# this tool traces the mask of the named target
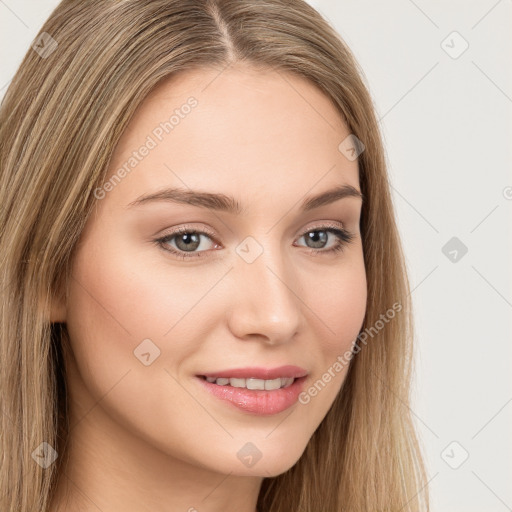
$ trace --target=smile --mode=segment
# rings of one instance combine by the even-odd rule
[[[203,377],[206,381],[221,386],[230,386],[238,388],[245,388],[251,390],[276,390],[282,388],[286,388],[292,385],[295,380],[293,377],[284,377],[267,380],[255,378],[246,378]]]
[[[288,365],[270,369],[258,367],[233,369],[196,375],[196,380],[207,394],[220,401],[245,413],[250,413],[258,415],[270,415],[282,412],[297,403],[299,394],[301,393],[309,371],[297,366]]]

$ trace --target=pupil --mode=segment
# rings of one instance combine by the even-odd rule
[[[198,233],[186,233],[181,235],[177,239],[176,243],[179,249],[184,250],[193,250],[198,247],[200,242]],[[181,243],[184,245],[180,247]]]
[[[314,231],[309,233],[307,238],[315,244],[313,248],[322,248],[325,243],[327,239],[327,234],[323,231]]]

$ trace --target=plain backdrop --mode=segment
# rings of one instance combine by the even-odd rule
[[[412,409],[427,459],[434,512],[503,512],[512,509],[512,282],[511,275],[512,249],[512,150],[512,0],[461,1],[389,0],[382,2],[363,0],[310,0],[312,4],[332,23],[360,62],[377,110],[386,147],[394,202],[407,260],[415,309],[417,341],[416,368]],[[1,57],[0,92],[3,96],[18,65],[46,19],[58,2],[54,0],[0,0],[0,49]]]

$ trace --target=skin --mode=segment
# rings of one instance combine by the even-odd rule
[[[345,367],[306,405],[298,403],[278,414],[262,416],[244,412],[204,391],[195,375],[246,366],[274,367],[292,363],[309,371],[304,390],[321,377],[343,352],[351,349],[361,327],[366,309],[366,279],[360,231],[361,199],[351,196],[301,214],[301,200],[344,183],[360,190],[357,160],[351,162],[337,148],[350,132],[327,97],[307,81],[293,75],[236,64],[219,74],[219,69],[188,70],[161,83],[140,106],[115,151],[110,170],[111,176],[169,114],[193,95],[199,103],[128,175],[99,201],[82,234],[74,262],[67,298],[53,301],[51,321],[67,322],[73,353],[66,356],[70,402],[70,460],[52,506],[52,510],[117,511],[254,512],[262,478],[283,473],[296,463],[314,432],[330,408],[346,375]],[[243,216],[164,200],[126,208],[141,195],[172,186],[226,194],[235,198],[246,208]],[[194,251],[201,256],[182,261],[153,241],[182,226],[213,231]],[[347,229],[355,237],[338,253],[321,253],[336,244],[336,235],[321,228],[326,223]],[[162,351],[148,367],[133,354],[137,346],[148,337]],[[264,252],[250,265],[235,250],[249,235],[259,243]],[[240,462],[236,453],[249,441],[261,451],[261,459],[250,468]],[[309,244],[304,232],[316,230],[328,236],[323,246]],[[167,246],[184,248],[176,236]]]

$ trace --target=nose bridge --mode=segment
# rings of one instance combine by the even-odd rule
[[[235,261],[234,278],[238,288],[233,306],[233,315],[231,319],[231,327],[235,334],[241,338],[251,335],[260,335],[265,337],[268,341],[273,343],[284,342],[292,338],[299,327],[301,316],[301,302],[292,286],[297,283],[293,273],[293,268],[286,260],[286,255],[281,249],[278,243],[272,244],[268,236],[265,241],[256,241],[249,237],[237,247],[237,257]]]

